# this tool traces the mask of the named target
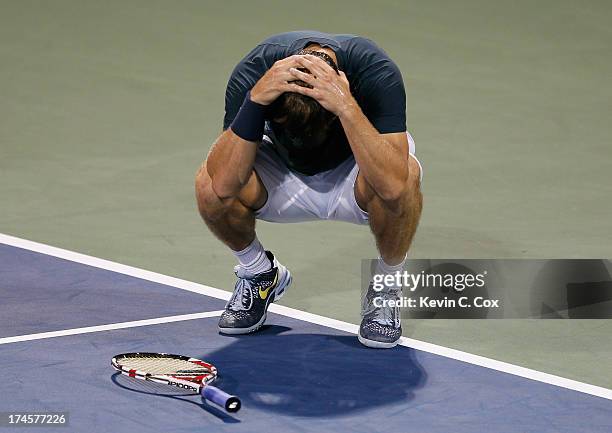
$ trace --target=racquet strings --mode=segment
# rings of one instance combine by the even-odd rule
[[[123,368],[132,369],[155,375],[169,375],[176,376],[185,375],[189,376],[211,374],[210,369],[185,360],[168,357],[150,355],[142,356],[135,356],[123,357],[117,361]]]

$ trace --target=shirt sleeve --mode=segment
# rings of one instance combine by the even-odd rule
[[[286,47],[279,45],[268,43],[262,43],[249,52],[236,66],[233,70],[227,84],[225,96],[225,113],[223,121],[223,129],[226,130],[231,124],[238,112],[242,104],[247,93],[276,61],[286,57]]]
[[[368,39],[357,37],[358,41],[351,51],[351,63],[355,65],[354,81],[356,82],[356,98],[366,116],[379,133],[406,132],[406,95],[402,76],[398,67],[381,48]]]

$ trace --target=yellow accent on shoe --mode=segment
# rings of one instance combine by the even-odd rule
[[[272,284],[264,290],[263,291],[260,287],[259,290],[259,295],[261,299],[265,300],[267,297],[269,293],[270,289],[271,289],[277,285],[278,277],[279,272],[277,270],[275,277],[275,278]]]

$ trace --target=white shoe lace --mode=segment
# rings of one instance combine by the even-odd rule
[[[241,266],[237,266],[233,269],[238,279],[233,294],[227,305],[228,308],[234,311],[241,311],[248,310],[252,307],[253,301],[253,295],[251,289],[251,285],[248,279],[251,275],[246,273],[246,272]]]

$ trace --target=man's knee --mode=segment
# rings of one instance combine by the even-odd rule
[[[212,180],[206,168],[206,162],[204,162],[197,172],[195,178],[195,190],[199,213],[205,220],[214,220],[222,214],[229,202],[220,199],[212,187]]]
[[[399,186],[393,197],[389,199],[385,199],[379,194],[378,194],[364,181],[356,185],[356,195],[358,199],[359,204],[361,199],[364,203],[375,204],[371,201],[376,201],[381,208],[394,215],[401,215],[411,211],[415,206],[420,208],[422,203],[422,197],[420,189],[420,166],[414,157],[408,157],[409,171],[408,177],[403,184]],[[366,205],[367,209],[370,206]]]
[[[267,199],[267,193],[263,185],[253,171],[246,185],[239,191],[237,195],[229,197],[223,197],[216,193],[213,182],[204,162],[196,174],[195,183],[196,197],[199,211],[203,219],[209,222],[213,222],[228,214],[228,213],[235,217],[240,217],[245,214],[252,213],[253,210],[261,208]]]

